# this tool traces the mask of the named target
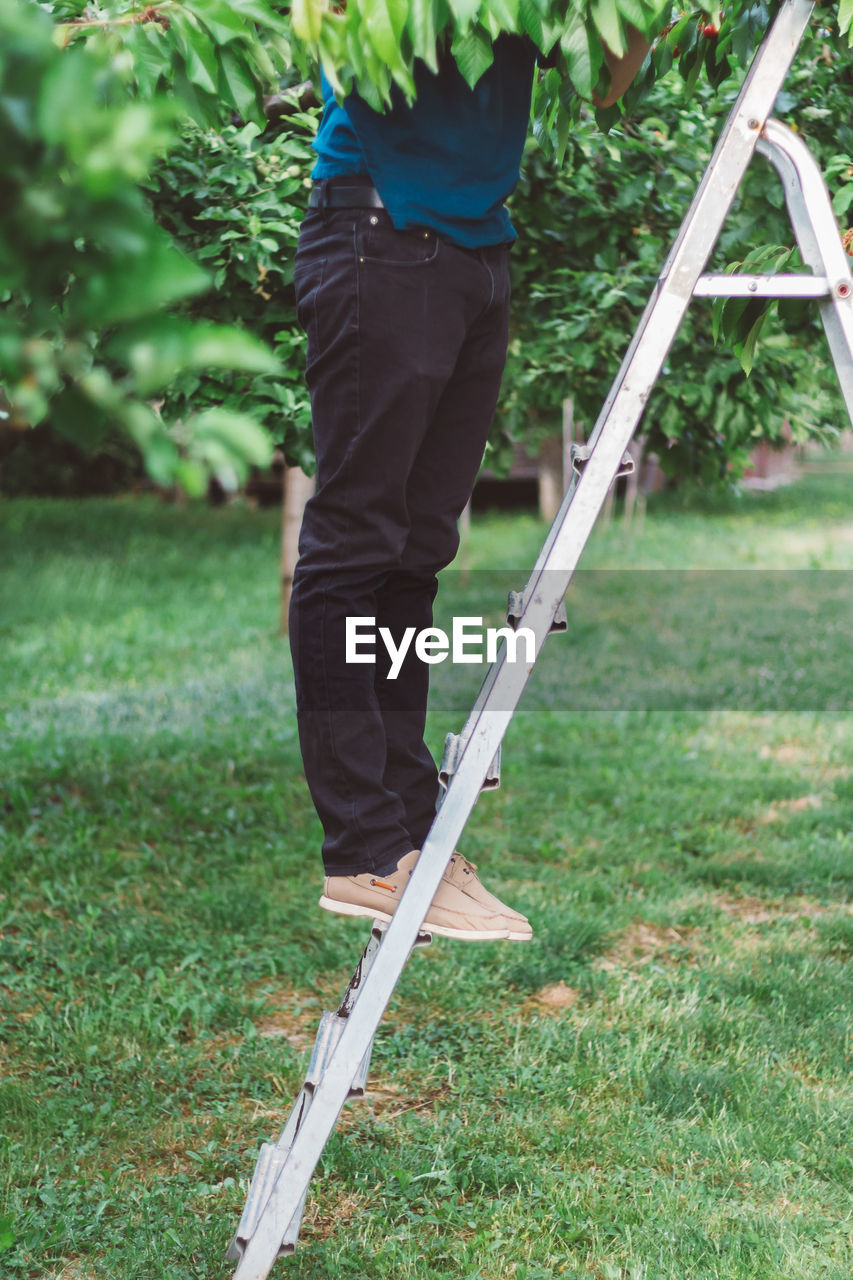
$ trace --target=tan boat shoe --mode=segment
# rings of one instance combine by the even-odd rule
[[[422,927],[434,934],[466,940],[509,940],[524,941],[532,938],[532,929],[526,918],[503,903],[483,886],[476,874],[476,867],[457,853],[453,853]],[[366,874],[326,877],[320,906],[328,910],[352,916],[365,916],[385,921],[390,921],[421,851],[413,850],[401,859],[395,871],[383,877]]]

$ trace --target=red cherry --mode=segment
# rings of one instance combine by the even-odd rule
[[[718,35],[718,28],[712,24],[707,24],[702,29],[702,34],[709,39],[715,39]]]

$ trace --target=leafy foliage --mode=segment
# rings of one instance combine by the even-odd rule
[[[604,139],[588,117],[573,130],[561,168],[530,140],[519,187],[510,205],[522,234],[513,252],[514,315],[502,413],[497,422],[492,456],[500,460],[503,440],[522,439],[534,450],[543,438],[559,433],[562,401],[571,396],[579,428],[588,433],[606,396],[610,383],[701,175],[725,106],[702,85],[686,103],[672,84],[662,83],[648,96],[646,113],[619,125]],[[712,485],[739,476],[757,439],[833,437],[847,418],[834,390],[834,372],[824,359],[824,341],[813,304],[789,306],[780,319],[775,305],[711,304],[696,301],[691,307],[644,417],[643,432],[666,472]],[[753,165],[717,248],[716,269],[747,262],[746,270],[791,269],[793,250],[780,242],[791,234],[778,181],[767,166]],[[819,157],[829,159],[852,130],[839,137],[831,114],[848,89],[847,76],[818,44],[807,50],[790,92],[778,105],[802,119],[807,103],[825,91],[830,112],[821,135],[810,139]],[[762,353],[748,379],[742,368],[752,368],[757,338],[763,332]],[[764,235],[776,237],[772,245],[755,245]]]
[[[181,416],[193,405],[224,405],[237,412],[251,412],[285,448],[289,461],[313,470],[309,404],[304,382],[304,337],[296,318],[292,284],[294,252],[310,186],[308,175],[315,159],[310,144],[317,127],[318,110],[299,111],[295,102],[283,128],[270,127],[263,135],[256,124],[223,126],[217,132],[190,127],[156,168],[148,187],[157,216],[178,243],[211,273],[212,289],[203,300],[204,316],[232,326],[241,324],[271,345],[280,362],[274,374],[263,370],[249,377],[228,370],[185,366],[176,372],[168,387],[167,405]],[[196,306],[191,299],[187,307],[192,314]]]
[[[108,431],[95,447],[83,448],[51,428],[50,421],[17,433],[15,446],[3,460],[0,470],[0,494],[3,498],[26,496],[51,498],[66,497],[73,498],[125,494],[145,483],[144,461],[133,441],[118,428]]]
[[[233,109],[242,119],[264,123],[263,88],[275,83],[278,72],[292,61],[288,23],[263,0],[165,0],[142,9],[126,0],[109,0],[98,5],[96,14],[71,0],[72,15],[56,4],[52,8],[58,20],[53,40],[64,48],[84,42],[132,68],[134,91],[142,101],[174,95],[199,124],[215,127],[223,120],[223,113]]]
[[[414,57],[434,65],[437,45],[445,40],[472,84],[491,61],[491,41],[503,31],[521,31],[554,56],[535,84],[533,135],[514,212],[523,236],[515,252],[516,298],[503,427],[535,439],[572,391],[580,418],[591,421],[697,178],[721,84],[739,72],[770,19],[768,7],[739,0],[725,10],[663,11],[646,0],[487,0],[352,0],[342,8],[298,0],[287,15],[265,0],[166,0],[142,9],[121,0],[86,7],[78,0],[35,6],[0,0],[0,137],[4,158],[4,194],[0,206],[0,387],[0,458],[24,428],[43,421],[87,448],[118,426],[137,443],[154,478],[199,492],[211,470],[229,484],[282,439],[290,459],[311,469],[309,415],[291,285],[292,257],[304,204],[316,115],[296,109],[280,132],[266,127],[263,93],[311,67],[312,48],[340,91],[353,83],[379,106],[395,86],[410,93]],[[775,435],[785,414],[802,430],[827,429],[833,406],[816,396],[815,328],[804,309],[727,305],[713,319],[692,314],[685,344],[673,352],[651,433],[669,464],[708,478],[726,473],[756,433]],[[836,213],[844,218],[853,202],[853,131],[847,122],[851,75],[845,49],[853,5],[843,3],[833,32],[822,10],[783,100],[803,123],[834,186]],[[659,34],[639,78],[618,106],[593,112],[581,97],[606,87],[603,42],[618,53],[631,26]],[[773,213],[780,200],[746,182],[741,222],[751,233],[720,262],[788,253],[789,227]],[[759,334],[765,352],[748,385],[741,381],[736,359],[751,368]]]
[[[641,81],[626,98],[629,111],[672,67],[691,90],[702,74],[714,89],[747,63],[756,42],[770,20],[770,7],[761,0],[732,0],[727,6],[695,5],[682,10],[656,0],[476,0],[349,0],[343,5],[329,5],[328,0],[297,0],[292,7],[293,32],[319,58],[329,79],[342,96],[354,85],[374,107],[389,102],[395,85],[410,99],[414,92],[414,63],[418,58],[435,68],[436,41],[447,42],[463,76],[473,86],[493,61],[492,42],[504,32],[527,36],[550,60],[553,68],[539,81],[536,114],[545,134],[562,154],[571,126],[580,118],[581,102],[609,85],[605,48],[618,57],[625,53],[632,28],[656,43]],[[853,28],[853,3],[843,0],[837,14],[838,41]],[[619,115],[617,107],[604,123]]]
[[[0,383],[6,391],[2,447],[7,448],[17,432],[47,419],[69,439],[92,446],[118,423],[140,447],[150,474],[161,483],[177,483],[199,493],[209,472],[243,473],[249,464],[267,462],[272,448],[268,435],[249,415],[217,406],[168,423],[160,413],[157,397],[180,369],[220,367],[273,375],[281,366],[266,346],[242,327],[199,325],[166,312],[177,303],[200,298],[210,286],[208,273],[179,250],[154,219],[139,186],[159,156],[168,148],[186,111],[210,115],[221,93],[226,104],[237,102],[242,59],[259,56],[252,26],[266,11],[262,3],[227,5],[200,0],[211,39],[223,46],[222,75],[229,83],[211,82],[206,102],[198,84],[181,99],[180,90],[200,75],[185,29],[193,13],[169,16],[155,9],[66,22],[58,27],[39,7],[0,0],[0,124],[4,161],[4,197],[0,210]],[[177,97],[161,92],[178,57],[188,69],[185,84],[176,76]],[[244,109],[258,112],[259,81],[253,80],[252,98],[238,97]],[[164,42],[155,75],[156,42]],[[280,27],[281,20],[270,14],[269,26]]]

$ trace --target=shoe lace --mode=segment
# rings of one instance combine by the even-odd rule
[[[477,865],[465,858],[456,851],[450,858],[447,875],[447,879],[453,882],[466,875],[476,874]]]

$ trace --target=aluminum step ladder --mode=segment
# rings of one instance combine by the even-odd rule
[[[508,623],[533,631],[537,657],[550,630],[566,630],[563,598],[613,480],[634,468],[628,447],[692,297],[816,298],[848,412],[853,420],[853,278],[821,172],[800,136],[769,116],[811,18],[814,0],[785,0],[757,53],[588,442],[573,449],[571,482],[524,590],[510,593]],[[430,940],[421,928],[428,908],[481,790],[498,784],[501,743],[535,662],[509,662],[505,640],[460,735],[449,735],[441,775],[445,793],[415,869],[391,923],[375,927],[338,1012],[324,1014],[305,1084],[276,1145],[264,1143],[242,1217],[227,1255],[238,1262],[233,1280],[264,1280],[278,1256],[293,1252],[311,1176],[347,1099],[363,1096],[373,1037],[412,949]],[[790,219],[804,260],[812,275],[702,275],[747,167],[756,151],[768,159],[782,180]]]

